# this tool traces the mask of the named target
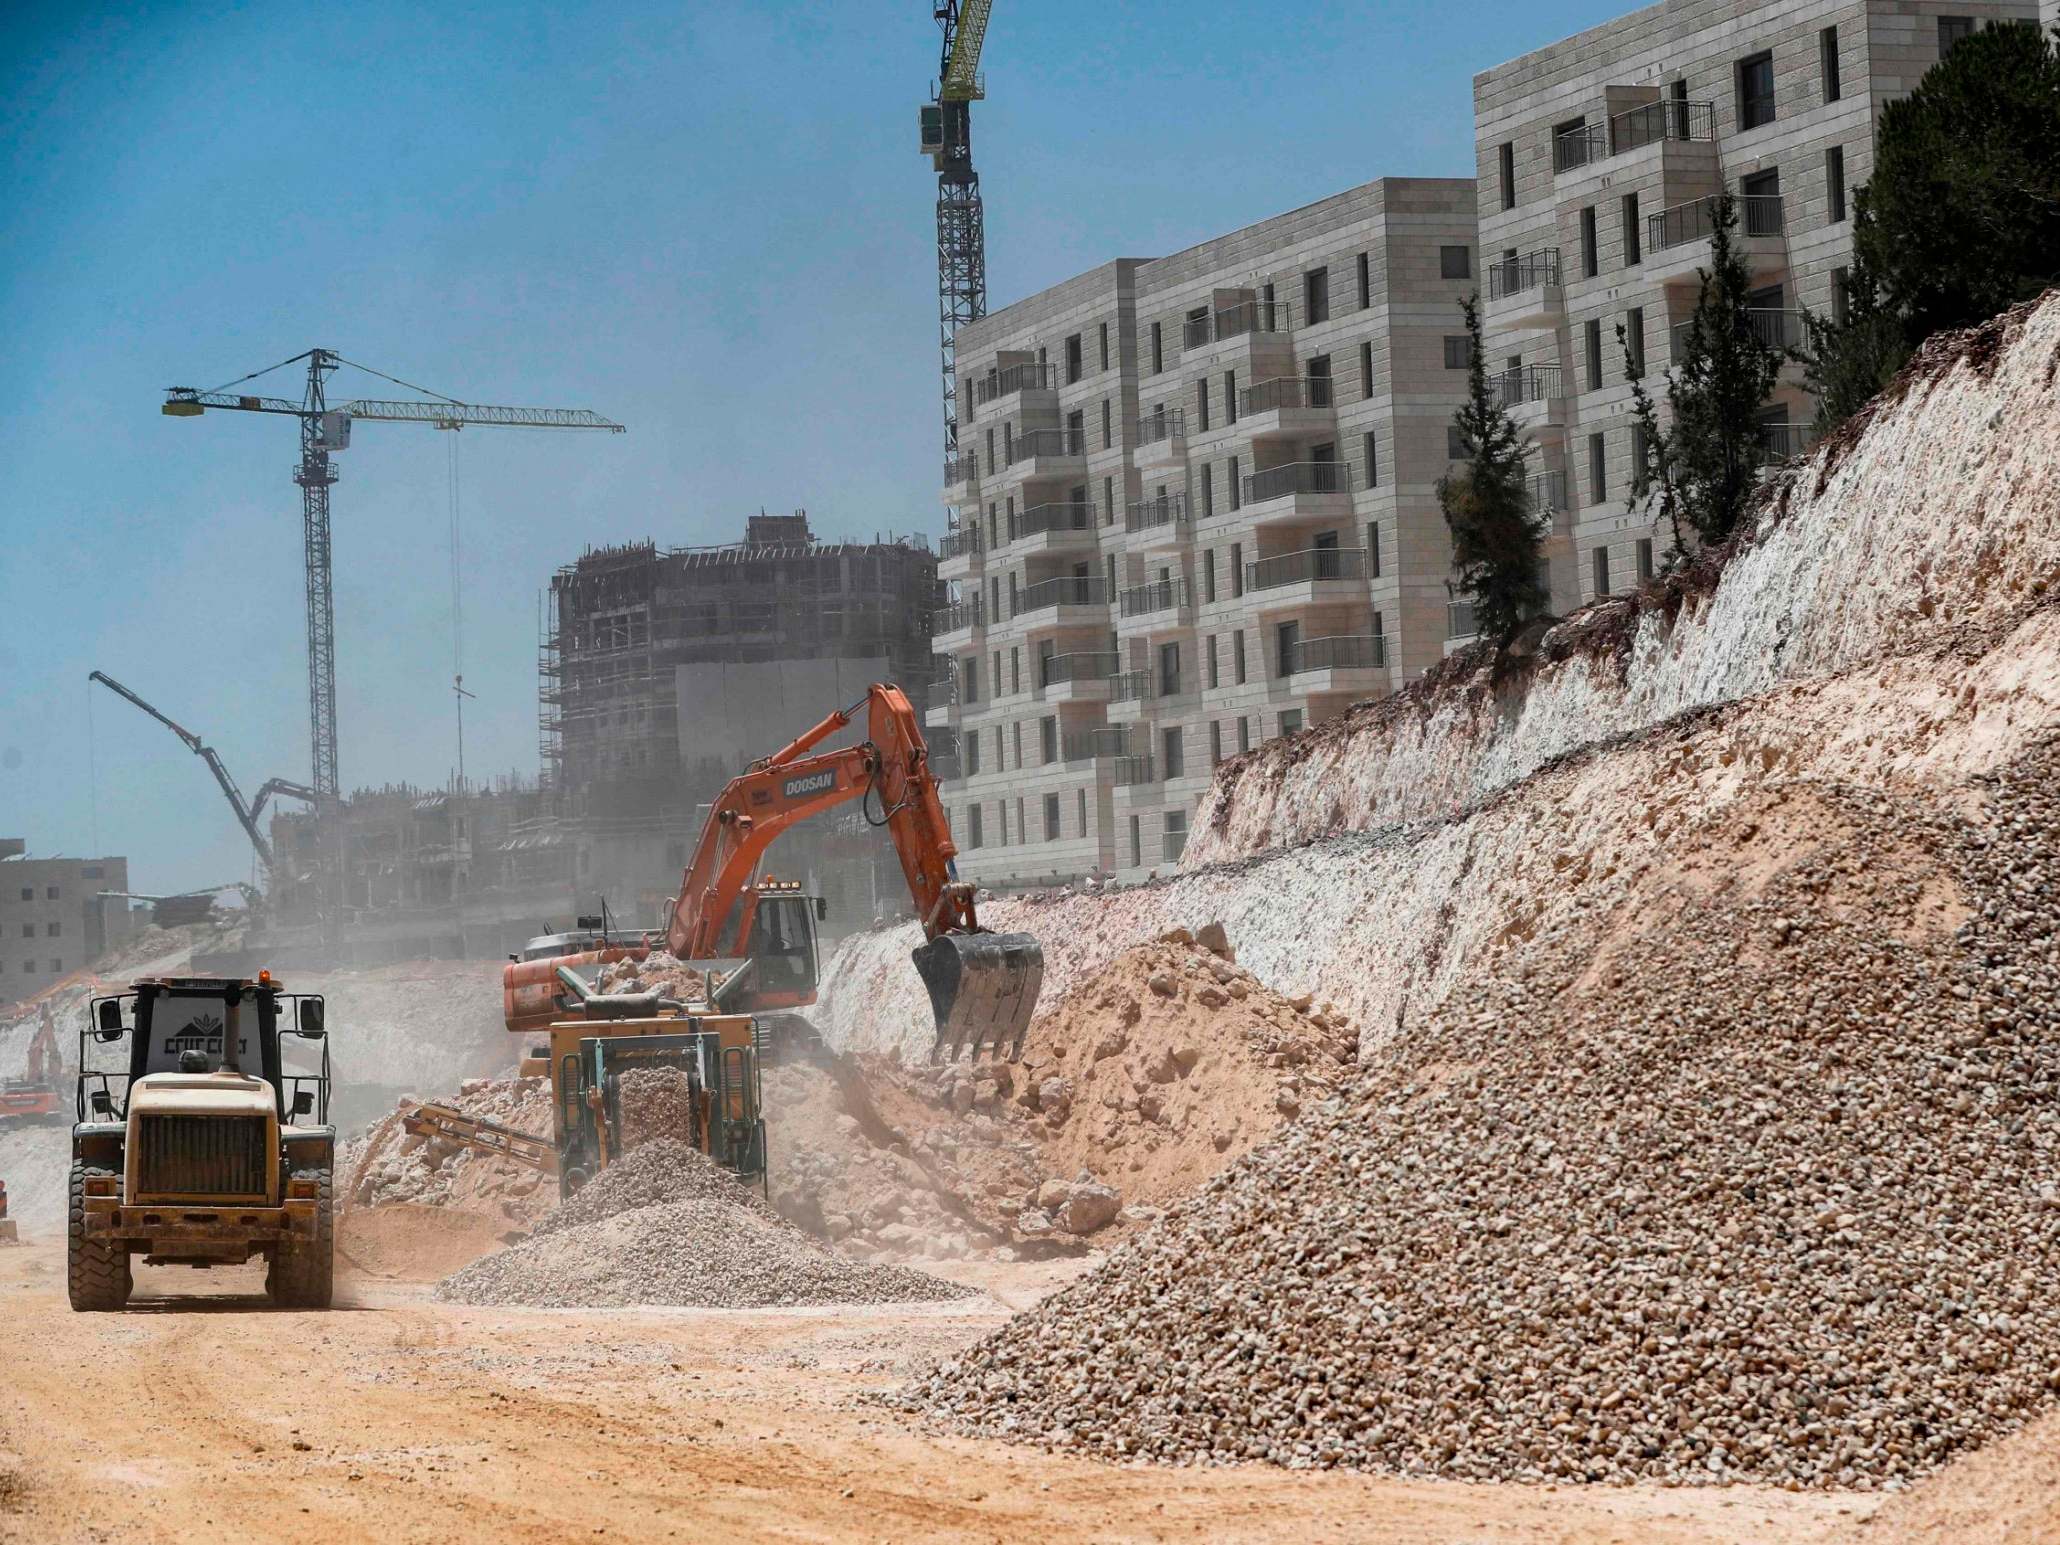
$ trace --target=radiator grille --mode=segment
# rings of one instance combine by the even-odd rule
[[[266,1120],[260,1116],[145,1115],[139,1118],[137,1178],[138,1195],[172,1195],[184,1197],[246,1197],[267,1195]]]

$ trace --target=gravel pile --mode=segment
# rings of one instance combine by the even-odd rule
[[[901,1266],[856,1263],[842,1258],[779,1218],[758,1198],[695,1149],[660,1139],[629,1153],[538,1224],[532,1239],[459,1270],[437,1287],[439,1299],[481,1305],[580,1308],[656,1305],[737,1308],[942,1301],[972,1296],[974,1290]]]
[[[1674,879],[1614,914],[1512,940],[1501,969],[1367,1057],[1361,1078],[1250,1155],[1097,1272],[914,1383],[899,1399],[953,1428],[1119,1457],[1346,1466],[1467,1478],[1871,1486],[1916,1476],[2027,1421],[2060,1382],[2060,758],[2051,743],[1957,801],[1789,782],[1740,805],[1720,827],[1668,832]]]
[[[692,1143],[695,1117],[690,1079],[683,1069],[658,1067],[628,1070],[619,1076],[620,1141],[626,1153],[654,1141],[667,1140]]]

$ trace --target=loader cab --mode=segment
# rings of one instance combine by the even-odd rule
[[[326,1006],[321,995],[285,993],[263,972],[257,980],[218,978],[157,978],[137,982],[131,992],[93,1000],[91,1027],[80,1035],[77,1120],[111,1122],[125,1120],[130,1093],[145,1079],[156,1075],[202,1075],[236,1072],[270,1085],[281,1125],[327,1125],[331,1081],[325,1024]]]

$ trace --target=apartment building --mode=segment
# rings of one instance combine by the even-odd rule
[[[1874,128],[1883,105],[1909,92],[1955,41],[1981,26],[2039,19],[2036,1],[1935,4],[1890,0],[1665,0],[1478,75],[1474,88],[1484,320],[1496,387],[1530,435],[1557,511],[1547,552],[1558,611],[1636,583],[1664,555],[1670,538],[1628,507],[1636,447],[1620,325],[1664,408],[1664,371],[1679,352],[1709,259],[1710,211],[1719,192],[1736,195],[1740,243],[1754,275],[1754,329],[1775,346],[1799,340],[1802,310],[1836,314],[1851,260],[1853,193],[1871,176]],[[1792,365],[1764,414],[1766,455],[1773,461],[1806,450],[1814,410]]]
[[[1452,414],[1464,396],[1466,360],[1459,301],[1478,286],[1474,186],[1469,179],[1383,179],[1158,260],[1118,259],[959,331],[961,458],[946,469],[945,500],[955,511],[938,570],[954,591],[934,630],[949,700],[934,699],[929,722],[958,731],[962,775],[945,788],[966,874],[993,883],[1096,872],[1136,875],[1177,864],[1193,806],[1220,759],[1387,693],[1443,657],[1448,631],[1449,544],[1434,487],[1450,464]]]
[[[123,894],[129,890],[126,858],[28,858],[24,839],[0,837],[0,1005],[34,996],[68,973],[75,972],[132,935],[135,923]]]

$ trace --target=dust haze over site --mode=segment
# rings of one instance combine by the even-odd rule
[[[467,770],[474,778],[536,771],[536,600],[551,571],[590,543],[654,537],[665,546],[730,540],[746,513],[807,507],[825,538],[938,529],[933,185],[913,132],[936,31],[923,13],[842,7],[573,7],[534,13],[370,6],[342,14],[191,7],[142,12],[35,6],[13,12],[0,49],[0,164],[15,195],[0,218],[0,297],[16,394],[1,422],[1,667],[10,682],[0,728],[0,807],[36,813],[30,851],[129,853],[133,887],[152,892],[252,876],[251,852],[203,770],[168,734],[108,697],[87,705],[86,672],[105,669],[213,743],[245,786],[309,773],[296,446],[291,420],[222,413],[184,422],[157,415],[164,386],[212,387],[317,345],[464,401],[589,407],[630,427],[621,438],[475,428],[456,437],[462,529]],[[1336,40],[1333,67],[1309,77],[1270,19],[1229,5],[1180,12],[1192,50],[1152,45],[1172,17],[1067,4],[1011,16],[1007,81],[979,117],[996,305],[1120,252],[1158,252],[1359,179],[1369,141],[1429,174],[1471,166],[1463,116],[1429,107],[1463,89],[1475,52],[1418,4],[1367,17],[1317,11],[1297,24]],[[342,786],[442,785],[456,764],[449,564],[450,437],[417,426],[362,424],[332,494]],[[1178,131],[1210,176],[1174,179],[1108,144],[1148,145],[1172,128],[1156,108],[1217,81],[1231,60],[1254,85],[1249,108],[1198,116]],[[1603,14],[1589,4],[1511,13],[1541,40]],[[1394,44],[1407,37],[1412,69],[1372,91]],[[384,383],[343,371],[332,395],[377,395]],[[256,385],[297,398],[292,369]]]

